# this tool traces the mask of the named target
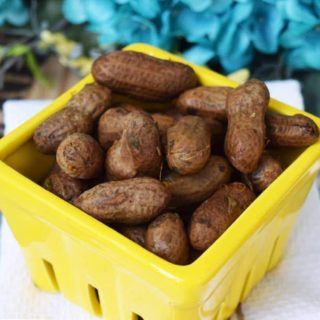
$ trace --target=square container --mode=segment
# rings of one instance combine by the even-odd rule
[[[320,141],[307,148],[295,150],[282,150],[279,155],[287,170],[266,190],[262,193],[219,239],[199,258],[192,264],[185,266],[174,265],[156,256],[90,216],[36,184],[47,175],[53,163],[54,157],[40,154],[32,141],[32,135],[36,127],[49,116],[65,106],[68,100],[86,84],[94,80],[88,76],[31,119],[0,140],[0,206],[23,252],[34,283],[41,289],[52,292],[59,291],[68,299],[95,314],[110,320],[136,320],[140,316],[147,320],[222,320],[230,316],[238,304],[245,299],[252,288],[279,262],[298,214],[320,167]],[[184,62],[192,66],[203,85],[225,85],[235,87],[236,83],[219,74],[202,67],[192,65],[177,56],[145,44],[134,44],[125,49],[143,52],[156,57]],[[307,115],[320,125],[318,118],[271,99],[269,109],[289,116],[299,112]]]

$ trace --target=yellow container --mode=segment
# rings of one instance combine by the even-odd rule
[[[244,300],[250,291],[280,259],[295,221],[318,171],[320,166],[320,141],[308,148],[281,152],[282,161],[287,167],[283,173],[199,259],[187,266],[174,265],[154,255],[70,204],[60,199],[37,184],[49,171],[54,157],[38,154],[31,138],[36,127],[49,116],[65,106],[67,101],[87,83],[92,82],[92,77],[88,76],[42,111],[0,141],[0,206],[24,254],[34,282],[38,287],[51,292],[60,291],[66,298],[93,313],[109,320],[135,320],[139,315],[146,320],[187,320],[224,319],[231,315],[239,302]],[[220,85],[237,86],[235,82],[205,68],[191,64],[203,85]],[[161,58],[188,63],[179,57],[144,44],[134,44],[125,49],[139,51]],[[271,99],[270,110],[289,115],[302,112]],[[320,127],[320,120],[312,115],[304,113],[313,119]]]

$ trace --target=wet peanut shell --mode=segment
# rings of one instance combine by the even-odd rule
[[[97,82],[108,87],[114,92],[128,95],[142,100],[158,102],[167,101],[179,95],[180,93],[197,85],[198,81],[197,77],[192,68],[184,64],[167,60],[158,59],[145,54],[132,51],[118,51],[102,56],[95,61],[92,68],[92,72],[93,76]]]
[[[56,156],[57,162],[60,167],[65,173],[74,178],[83,179],[89,179],[97,177],[103,170],[104,155],[102,150],[100,146],[96,140],[90,136],[85,134],[79,133],[74,133],[62,141],[57,150],[57,154]]]
[[[136,176],[148,176],[157,177],[159,174],[162,160],[161,155],[161,148],[159,132],[156,124],[150,115],[142,111],[133,111],[125,117],[124,128],[120,139],[114,143],[107,153],[105,164],[108,177],[112,180],[118,180],[132,178]]]
[[[119,230],[121,234],[143,247],[145,246],[145,237],[147,229],[147,227],[143,225],[144,226],[127,226],[123,225]]]
[[[229,87],[209,87],[201,86],[196,88],[191,89],[184,92],[179,96],[176,102],[179,111],[184,114],[189,114],[203,116],[208,118],[215,119],[221,121],[226,121],[227,117],[226,112],[226,102],[228,93],[233,89]]]
[[[166,153],[167,141],[167,130],[175,124],[177,120],[172,116],[167,114],[157,113],[153,113],[151,116],[156,123],[158,127],[159,131],[162,148],[162,150],[165,154]]]
[[[43,184],[44,188],[66,201],[71,202],[83,192],[87,188],[83,180],[77,179],[71,177],[65,173],[59,168],[59,169],[54,168],[47,178],[45,180]]]
[[[242,183],[235,182],[224,186],[223,186],[197,208],[191,219],[189,234],[190,243],[195,250],[203,251],[210,247],[226,230],[255,199],[255,194]]]
[[[230,181],[232,170],[231,166],[225,158],[218,156],[211,156],[209,160],[203,169],[197,173],[189,175],[180,175],[175,172],[171,172],[163,178],[163,182],[172,195],[170,206],[176,207],[185,206],[189,204],[203,201],[209,197],[222,185]]]
[[[129,113],[125,108],[119,107],[115,107],[117,108],[112,108],[103,113],[99,120],[98,125],[98,139],[100,144],[104,149],[108,149],[113,143],[115,141],[120,139],[123,131],[124,125],[124,120],[125,116]]]
[[[181,219],[177,213],[164,213],[151,222],[148,227],[145,238],[145,247],[150,251],[170,262],[181,265],[187,264],[189,260],[189,246],[187,234],[185,230],[184,225]]]
[[[282,147],[305,147],[310,145],[316,142],[319,138],[319,129],[315,122],[311,119],[303,115],[298,114],[291,116],[282,115],[278,114],[266,114],[266,120],[268,141],[271,146]]]
[[[265,120],[265,114],[269,100],[269,93],[265,84],[258,80],[251,80],[229,92],[227,99],[227,108],[228,126],[224,145],[225,153],[232,165],[242,173],[249,173],[255,171],[265,146],[266,135]]]
[[[253,173],[248,174],[248,178],[250,181],[253,188],[255,192],[261,192],[267,188],[282,172],[282,168],[281,163],[269,154],[270,153],[265,152],[262,156],[259,162],[257,169]]]
[[[84,88],[74,95],[68,102],[67,107],[74,107],[79,111],[87,115],[91,116],[94,121],[98,119],[105,110],[110,106],[111,100],[111,91],[107,87],[99,85],[98,83],[92,83],[84,86]]]
[[[183,175],[197,173],[204,167],[209,159],[211,151],[211,133],[209,125],[200,117],[196,116],[184,116],[173,126],[168,129],[167,134],[167,161],[170,168],[178,173]]]
[[[106,223],[121,223],[125,224],[136,225],[148,222],[160,214],[167,206],[170,200],[170,195],[168,191],[161,182],[155,179],[147,177],[140,177],[131,179],[119,181],[113,181],[100,184],[81,194],[74,202],[75,205],[95,218]]]
[[[88,134],[92,132],[93,126],[93,121],[91,117],[79,111],[75,108],[68,107],[61,110],[57,112],[51,116],[38,126],[34,133],[33,138],[37,148],[39,151],[45,154],[54,154],[62,140],[63,140],[68,136],[76,132],[86,133]]]

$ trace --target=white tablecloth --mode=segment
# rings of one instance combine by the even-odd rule
[[[266,276],[262,282],[255,288],[243,305],[243,309],[246,320],[280,320],[284,319],[297,320],[320,320],[320,243],[319,239],[320,231],[320,200],[315,185],[311,191],[300,216],[286,254],[280,265]],[[0,256],[0,319],[84,319],[97,319],[84,311],[79,307],[70,303],[58,294],[51,294],[38,290],[32,283],[20,250],[8,226],[4,220],[1,227]],[[48,102],[36,101],[10,101],[5,104],[4,109],[6,132],[8,132],[41,109]],[[269,84],[271,95],[292,105],[299,108],[303,107],[299,84],[295,81],[281,81]]]

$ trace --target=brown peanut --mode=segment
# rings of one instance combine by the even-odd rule
[[[189,114],[202,116],[213,119],[221,121],[226,121],[227,116],[226,113],[226,102],[228,93],[233,89],[229,87],[209,87],[201,86],[196,88],[191,89],[184,92],[179,96],[176,103],[180,112],[184,114]]]
[[[189,232],[189,236],[192,247],[196,250],[202,251],[205,250],[219,238],[226,230],[255,199],[255,194],[251,191],[242,183],[235,182],[228,185],[223,186],[197,208],[192,217]]]
[[[149,176],[156,177],[159,175],[161,164],[161,149],[159,132],[157,127],[151,116],[144,112],[140,111],[133,111],[125,117],[124,129],[120,140],[116,141],[108,151],[105,163],[106,163],[107,176],[112,180],[118,180],[131,178],[137,176]]]
[[[205,166],[210,156],[211,150],[211,134],[209,126],[203,119],[197,116],[184,116],[173,126],[168,129],[167,134],[167,160],[170,168],[178,173],[183,175],[197,173]]]
[[[257,192],[261,192],[267,188],[283,171],[280,162],[274,158],[268,153],[265,152],[262,156],[259,162],[257,169],[253,173],[248,174],[248,178],[253,188]]]
[[[225,153],[232,165],[242,173],[249,173],[255,171],[265,146],[266,133],[265,124],[265,114],[269,99],[269,93],[265,84],[258,80],[251,80],[246,83],[233,90],[228,94],[227,103],[227,108],[228,126],[225,141]]]
[[[143,247],[144,247],[145,243],[145,237],[147,229],[147,227],[145,226],[127,226],[123,225],[120,229],[120,233],[124,235],[126,237]]]
[[[187,235],[185,230],[184,225],[181,219],[177,213],[164,213],[151,222],[148,227],[145,238],[145,247],[150,251],[170,262],[181,265],[187,264],[189,259],[189,247]]]
[[[90,136],[85,134],[79,133],[74,133],[62,141],[57,150],[57,162],[60,167],[65,173],[74,178],[83,179],[89,179],[97,177],[101,173],[103,172],[103,167],[104,155],[100,146],[96,140]]]
[[[305,147],[310,145],[316,142],[319,138],[319,129],[315,122],[311,119],[303,115],[298,114],[291,116],[282,115],[278,114],[267,114],[266,118],[267,132],[268,139],[271,146],[284,147]]]
[[[43,184],[44,188],[53,193],[64,200],[71,202],[77,197],[86,189],[86,185],[84,184],[83,180],[77,179],[71,177],[65,173],[58,167],[55,167],[52,171],[48,177],[45,180]]]
[[[107,87],[99,85],[98,83],[92,83],[84,86],[84,88],[72,97],[68,103],[66,107],[74,107],[79,111],[87,115],[91,116],[94,121],[98,119],[101,115],[109,106],[111,102],[111,91]]]
[[[74,202],[75,205],[97,219],[106,223],[120,223],[137,225],[148,222],[160,214],[167,206],[170,200],[170,195],[168,191],[161,182],[155,179],[146,177],[141,177],[119,181],[113,181],[100,184],[82,193]]]
[[[92,69],[93,76],[97,82],[106,86],[115,92],[125,94],[142,100],[158,102],[167,101],[177,96],[182,92],[198,85],[198,80],[192,68],[184,64],[176,62],[155,58],[145,54],[132,51],[117,51],[100,57],[94,63]]]
[[[209,197],[222,185],[229,182],[231,177],[232,169],[228,162],[223,157],[217,156],[211,156],[209,160],[203,169],[197,173],[189,175],[180,175],[174,171],[165,176],[163,182],[173,196],[169,205],[176,207],[184,206],[189,204],[203,201]]]
[[[92,132],[93,126],[93,121],[91,117],[79,111],[75,108],[68,107],[61,110],[52,115],[41,124],[37,128],[34,133],[33,138],[34,141],[38,150],[45,154],[54,154],[62,140],[63,140],[68,136],[76,132],[87,133]]]

